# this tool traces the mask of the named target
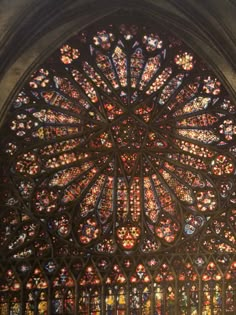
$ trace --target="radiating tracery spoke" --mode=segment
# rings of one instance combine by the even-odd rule
[[[70,40],[56,51],[45,64],[33,73],[14,103],[5,127],[8,136],[3,144],[5,152],[10,158],[8,166],[16,184],[16,190],[32,217],[24,221],[20,218],[14,225],[11,219],[16,210],[14,204],[11,211],[3,215],[3,220],[16,234],[11,240],[2,226],[0,235],[5,247],[16,256],[33,255],[30,244],[36,241],[42,231],[32,219],[39,218],[51,239],[56,255],[65,250],[75,254],[82,251],[110,254],[120,250],[130,251],[137,250],[145,254],[165,250],[187,240],[209,226],[212,216],[221,230],[221,220],[217,216],[228,203],[236,203],[233,193],[236,148],[233,144],[236,137],[235,108],[227,96],[219,81],[182,41],[163,33],[161,29],[125,24],[121,26],[113,24],[98,30],[91,29]],[[235,244],[231,224],[223,243],[212,243],[211,234],[219,234],[211,228],[207,239],[203,240],[203,246],[207,248],[224,249],[231,252]],[[38,245],[39,256],[47,252],[46,244]],[[145,274],[145,268],[140,264],[138,272]],[[68,294],[74,294],[72,289]]]

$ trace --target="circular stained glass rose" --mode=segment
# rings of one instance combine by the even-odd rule
[[[135,250],[145,254],[166,250],[199,234],[225,205],[230,206],[230,196],[235,180],[235,150],[233,144],[236,134],[235,120],[232,116],[236,111],[218,79],[185,44],[164,32],[160,28],[129,24],[116,25],[111,23],[97,29],[89,28],[66,42],[43,64],[31,76],[14,102],[5,127],[7,136],[3,143],[11,176],[17,184],[16,189],[27,210],[28,216],[23,227],[25,231],[9,244],[8,251],[21,244],[20,256],[29,251],[29,246],[37,237],[48,238],[56,253],[61,253],[66,246],[74,253],[85,251],[112,254],[117,251],[131,252]],[[43,251],[43,246],[37,246]],[[219,186],[223,192],[219,193]]]

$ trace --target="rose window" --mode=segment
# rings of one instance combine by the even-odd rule
[[[15,100],[5,128],[9,135],[4,142],[15,187],[29,213],[26,225],[26,231],[32,226],[32,233],[25,232],[23,243],[29,250],[31,235],[39,233],[41,224],[33,224],[35,217],[43,223],[56,251],[60,251],[60,244],[68,244],[77,251],[112,253],[122,250],[137,250],[143,253],[160,252],[198,235],[208,225],[208,221],[223,209],[231,194],[234,183],[235,162],[233,141],[236,129],[232,115],[235,109],[219,81],[193,52],[180,41],[159,29],[128,25],[108,25],[100,30],[89,29],[78,34],[60,48],[33,74]],[[19,238],[8,245],[9,250],[17,249]],[[14,255],[23,255],[21,250]],[[45,251],[49,250],[45,240]],[[6,212],[5,221],[10,216]]]

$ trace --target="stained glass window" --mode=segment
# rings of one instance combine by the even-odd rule
[[[79,32],[60,47],[32,73],[12,104],[1,132],[1,158],[0,245],[1,249],[0,314],[145,314],[232,314],[236,308],[235,214],[236,108],[220,81],[206,65],[184,42],[154,23],[137,23],[125,18],[121,23],[113,19],[100,22]]]

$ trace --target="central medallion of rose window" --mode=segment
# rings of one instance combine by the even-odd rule
[[[111,129],[111,133],[115,141],[115,146],[122,151],[122,150],[126,149],[128,151],[131,149],[137,150],[143,148],[145,136],[147,132],[147,127],[142,125],[133,118],[129,116],[121,120],[116,123],[112,124]]]

